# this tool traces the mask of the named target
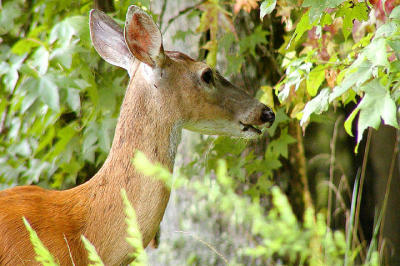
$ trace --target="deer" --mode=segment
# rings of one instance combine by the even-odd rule
[[[163,164],[172,173],[177,147],[180,141],[182,129],[186,129],[204,134],[221,135],[251,139],[259,137],[262,133],[258,127],[271,125],[275,118],[274,112],[268,107],[252,97],[244,90],[233,85],[218,72],[203,62],[195,60],[181,52],[164,50],[161,32],[149,14],[136,6],[130,6],[127,12],[124,30],[109,16],[98,10],[91,10],[89,17],[90,36],[95,49],[106,62],[125,69],[130,77],[119,115],[112,144],[107,158],[96,174],[86,182],[73,188],[61,191],[44,189],[37,186],[22,186],[6,189],[0,192],[0,265],[36,265],[35,254],[22,218],[25,217],[43,243],[61,265],[85,265],[89,263],[87,253],[81,240],[81,235],[85,236],[94,246],[105,265],[126,265],[135,259],[131,255],[132,249],[125,240],[126,234],[124,207],[120,192],[124,189],[136,213],[138,226],[142,236],[142,243],[145,248],[152,239],[158,230],[170,197],[170,190],[163,181],[144,175],[135,169],[132,159],[136,150],[143,152],[151,162]]]

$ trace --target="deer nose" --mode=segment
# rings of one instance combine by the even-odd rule
[[[269,107],[265,106],[262,111],[260,119],[263,123],[265,123],[269,122],[271,124],[273,123],[275,119],[275,115],[273,111]]]

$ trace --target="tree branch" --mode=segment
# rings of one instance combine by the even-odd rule
[[[192,10],[196,8],[198,8],[198,6],[204,3],[209,0],[203,0],[198,3],[194,5],[187,7],[178,12],[179,13],[175,16],[171,18],[167,21],[167,24],[164,30],[162,31],[163,33],[164,34],[173,22],[178,18],[184,15]]]

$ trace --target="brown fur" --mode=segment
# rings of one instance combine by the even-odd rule
[[[78,202],[74,201],[77,197],[70,192],[48,191],[35,186],[23,186],[5,190],[0,192],[0,265],[33,265],[37,263],[34,260],[35,253],[31,244],[28,233],[22,220],[23,215],[30,224],[44,244],[57,259],[64,265],[72,264],[69,253],[75,258],[75,265],[81,265],[87,264],[86,260],[87,256],[77,256],[78,253],[84,254],[86,253],[82,246],[80,239],[80,232],[82,231],[87,210]],[[66,198],[70,198],[73,202],[69,204],[65,204]]]

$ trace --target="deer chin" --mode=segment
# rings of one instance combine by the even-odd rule
[[[185,129],[207,135],[218,135],[236,137],[248,139],[253,139],[259,137],[262,133],[262,131],[254,126],[249,124],[245,124],[241,122],[224,120],[218,120],[214,121],[208,120],[204,120],[200,121],[187,123],[182,127]]]

